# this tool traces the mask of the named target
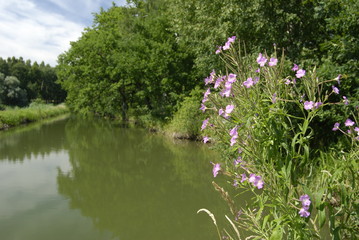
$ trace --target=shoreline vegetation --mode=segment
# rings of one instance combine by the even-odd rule
[[[54,105],[48,104],[30,104],[30,106],[25,108],[12,108],[0,111],[0,131],[17,126],[23,125],[29,123],[34,122],[68,113],[69,113],[69,110],[65,104]]]

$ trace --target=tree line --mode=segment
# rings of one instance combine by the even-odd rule
[[[227,0],[131,0],[127,6],[118,6],[114,3],[112,7],[94,14],[93,25],[85,29],[81,37],[72,43],[70,49],[58,57],[58,78],[67,93],[67,103],[73,111],[84,114],[95,114],[103,116],[121,116],[125,119],[134,116],[147,116],[159,119],[167,119],[176,111],[184,98],[197,86],[203,86],[203,79],[215,68],[220,68],[220,58],[213,53],[231,36],[236,36],[244,44],[249,54],[267,49],[279,52],[283,50],[290,60],[299,63],[303,66],[319,66],[318,74],[324,76],[342,75],[342,89],[349,93],[352,99],[358,99],[359,57],[359,0],[309,0],[305,1],[291,0],[245,0],[241,1]]]
[[[58,103],[63,102],[66,97],[66,93],[57,82],[56,68],[42,62],[39,65],[36,61],[33,63],[29,60],[24,61],[22,57],[18,58],[13,57],[5,59],[0,58],[0,104],[11,106],[18,106],[22,107],[27,105],[37,98],[47,102]]]

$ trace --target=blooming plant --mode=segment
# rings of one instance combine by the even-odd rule
[[[224,230],[223,237],[231,239],[241,239],[239,228],[243,229],[250,239],[309,239],[322,237],[319,230],[326,223],[333,239],[350,236],[356,238],[359,223],[358,212],[354,210],[358,205],[358,158],[359,122],[349,117],[344,123],[345,129],[340,129],[340,123],[334,123],[333,134],[338,130],[351,139],[352,148],[350,152],[338,151],[325,153],[319,149],[312,149],[313,129],[310,125],[323,109],[335,104],[347,104],[347,102],[330,102],[331,96],[340,94],[338,77],[330,80],[320,80],[316,73],[315,68],[311,70],[296,64],[290,66],[284,55],[278,57],[275,51],[271,56],[262,52],[256,56],[244,55],[239,40],[231,36],[223,47],[219,47],[216,52],[227,65],[223,73],[213,71],[205,81],[207,87],[201,107],[210,117],[204,120],[202,127],[205,136],[203,141],[207,143],[209,138],[226,158],[219,163],[213,163],[213,177],[223,174],[231,178],[231,186],[237,191],[251,192],[252,200],[235,207],[233,201],[220,189],[221,194],[231,207],[234,219],[228,221],[236,234],[236,238]],[[340,174],[333,168],[329,168],[323,157],[327,155],[333,159],[329,166],[334,166],[334,156],[344,160],[337,169],[347,166]],[[345,199],[348,203],[339,208],[332,201],[343,201],[340,195],[344,190],[351,193],[346,195]],[[337,184],[340,181],[347,182],[354,181],[353,185],[340,188]],[[346,217],[338,217],[339,213]]]

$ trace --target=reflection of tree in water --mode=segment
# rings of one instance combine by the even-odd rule
[[[210,167],[203,152],[196,148],[181,146],[181,151],[172,151],[176,147],[159,136],[147,134],[145,130],[118,128],[104,121],[83,121],[69,121],[66,127],[66,135],[69,151],[71,164],[73,168],[71,172],[65,174],[59,170],[58,181],[59,192],[70,199],[71,208],[80,209],[83,215],[92,218],[96,227],[102,230],[110,230],[116,236],[122,239],[211,239],[214,233],[212,226],[208,224],[205,217],[195,215],[197,210],[202,207],[217,208],[221,201],[210,185],[211,180]],[[192,156],[189,161],[185,160],[187,156]],[[181,163],[181,158],[186,164]],[[199,159],[194,161],[194,157]]]
[[[0,132],[0,160],[17,161],[24,161],[25,158],[29,158],[32,156],[40,156],[44,157],[52,152],[56,152],[64,149],[65,144],[63,131],[67,120],[63,118],[58,118],[57,120],[51,121],[47,123],[35,123],[28,126],[7,130],[9,131]]]

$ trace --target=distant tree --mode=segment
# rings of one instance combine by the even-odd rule
[[[15,106],[25,106],[27,103],[26,91],[20,87],[20,81],[14,76],[7,76],[4,80],[2,86],[1,94],[3,103],[6,105]]]

